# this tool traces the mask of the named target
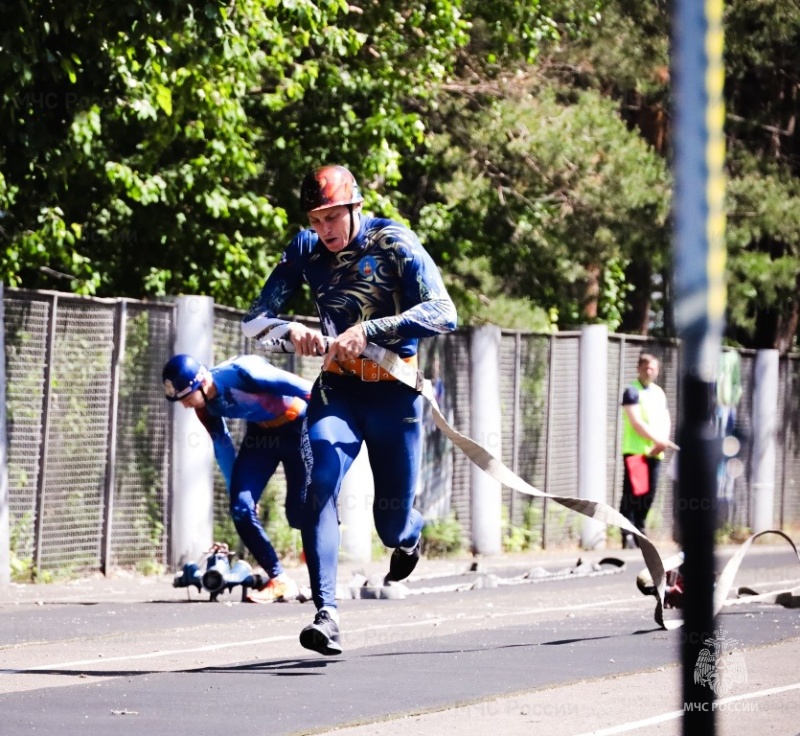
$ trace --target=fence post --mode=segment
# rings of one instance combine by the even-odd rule
[[[121,365],[125,350],[127,307],[125,300],[121,298],[115,306],[114,335],[111,369],[109,412],[108,423],[108,441],[104,493],[103,528],[101,550],[101,570],[104,575],[108,576],[112,558],[112,538],[116,477],[116,459],[117,455],[119,396]]]
[[[0,400],[0,455],[0,587],[10,585],[10,560],[11,556],[10,541],[10,497],[7,467],[8,450],[7,445],[6,383],[5,360],[5,339],[4,286],[0,281]]]
[[[57,315],[59,303],[57,294],[51,294],[50,299],[50,308],[48,316],[42,404],[42,421],[39,442],[39,453],[40,463],[36,493],[36,516],[34,524],[34,575],[38,577],[41,570],[41,563],[43,555],[43,537],[44,513],[49,451],[49,434],[51,409],[52,380],[55,349]]]
[[[578,498],[606,504],[607,494],[607,372],[608,334],[606,325],[588,325],[581,328],[579,365],[578,438]],[[606,524],[584,516],[581,529],[581,544],[584,549],[604,548],[606,543]]]
[[[471,437],[499,459],[502,459],[499,360],[501,328],[489,325],[474,328],[471,334],[470,365],[471,421]],[[471,493],[472,547],[476,554],[497,554],[501,553],[502,517],[502,502],[501,483],[473,464],[471,468]]]
[[[199,557],[208,550],[213,540],[213,505],[214,495],[213,478],[214,456],[210,437],[193,410],[186,409],[179,404],[172,404],[172,408],[171,525],[171,561],[174,566],[180,566]],[[176,299],[176,331],[174,354],[185,353],[210,366],[212,359],[214,304],[212,297],[198,296],[181,296]]]
[[[369,562],[372,558],[372,531],[374,526],[372,508],[374,496],[374,482],[366,448],[363,444],[361,450],[346,474],[341,485],[339,500],[339,508],[341,527],[341,549],[350,562]]]
[[[752,415],[753,421],[752,473],[751,494],[751,525],[753,534],[774,528],[774,505],[776,458],[777,405],[778,397],[779,352],[773,349],[757,351],[756,355]]]

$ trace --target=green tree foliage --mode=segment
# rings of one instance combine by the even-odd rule
[[[798,330],[798,305],[800,301],[800,180],[789,175],[786,167],[774,162],[766,163],[750,155],[740,155],[732,165],[733,175],[728,185],[729,213],[727,231],[729,287],[729,337],[739,343],[762,348],[777,348],[784,352],[791,349]]]
[[[800,98],[800,69],[797,64],[797,49],[800,42],[800,5],[779,0],[737,0],[728,4],[726,15],[726,95],[730,169],[728,220],[730,319],[729,336],[748,347],[788,350],[798,345],[800,316],[800,242],[798,238],[798,214],[800,210],[800,128],[797,123]]]
[[[632,0],[413,0],[401,3],[372,0],[289,0],[89,1],[78,7],[41,0],[10,0],[0,6],[0,277],[9,285],[56,288],[98,295],[160,296],[186,292],[210,294],[225,305],[246,306],[303,218],[297,207],[298,182],[309,167],[332,160],[348,164],[362,183],[368,210],[410,222],[440,262],[465,320],[542,328],[598,319],[625,331],[669,330],[670,3]],[[727,136],[729,155],[729,337],[747,346],[791,346],[796,339],[800,296],[796,219],[800,131],[796,118],[800,73],[795,62],[800,36],[800,6],[780,0],[731,0],[725,8]]]
[[[4,138],[0,154],[5,180],[3,225],[10,242],[4,250],[3,278],[13,285],[66,287],[79,293],[156,294],[171,290],[205,291],[225,300],[232,280],[247,280],[254,266],[264,269],[264,239],[284,232],[287,219],[254,186],[261,172],[244,103],[247,88],[259,80],[264,59],[281,58],[274,25],[265,21],[262,3],[238,6],[232,19],[223,5],[208,3],[97,2],[75,9],[46,2],[4,4],[0,27],[6,29],[2,38],[3,126],[13,132]],[[274,57],[259,53],[259,44],[272,44]],[[62,274],[63,281],[48,279],[46,274]]]
[[[725,4],[725,88],[728,191],[727,218],[729,312],[727,338],[748,347],[773,347],[788,351],[797,342],[800,301],[800,262],[795,225],[798,206],[796,181],[800,170],[800,128],[796,125],[800,76],[795,55],[800,41],[800,6],[780,0],[733,0]],[[554,56],[559,77],[571,86],[591,87],[617,102],[620,116],[666,158],[670,151],[669,3],[663,2],[644,3],[628,0],[605,3],[601,21],[593,33],[561,48]],[[626,274],[632,305],[640,311],[651,308],[649,297],[656,288],[648,264],[632,262]],[[623,323],[623,329],[642,331],[651,319],[640,314]],[[669,271],[663,271],[661,280],[668,281]]]
[[[288,238],[290,219],[295,218],[296,182],[308,166],[326,159],[357,160],[372,202],[382,204],[378,189],[397,180],[400,152],[420,143],[424,124],[400,104],[405,97],[428,98],[445,74],[453,47],[464,39],[455,4],[407,3],[401,12],[374,1],[360,7],[335,0],[315,3],[243,0],[227,5],[216,3],[95,2],[77,10],[42,2],[5,4],[0,11],[3,110],[0,119],[0,208],[5,241],[0,262],[0,274],[9,285],[54,286],[88,294],[164,295],[184,292],[207,293],[224,303],[241,306],[250,300]]]
[[[667,214],[669,181],[664,161],[637,135],[629,131],[614,112],[614,104],[589,91],[580,93],[546,84],[530,89],[522,88],[481,104],[467,98],[455,99],[441,123],[439,137],[434,144],[439,200],[425,207],[422,220],[429,224],[428,245],[445,260],[452,258],[451,243],[461,244],[456,259],[485,257],[509,296],[529,298],[563,326],[585,320],[590,301],[596,317],[614,326],[619,325],[622,284],[620,264],[644,253],[656,264],[665,256],[664,226]]]

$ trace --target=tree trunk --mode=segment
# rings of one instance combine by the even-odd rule
[[[650,319],[650,306],[652,283],[652,270],[649,261],[640,261],[629,264],[625,272],[625,281],[634,288],[627,296],[627,308],[622,317],[622,321],[619,328],[622,333],[648,335]]]
[[[598,310],[600,290],[600,278],[601,270],[599,265],[595,264],[586,265],[586,275],[584,296],[583,303],[583,314],[587,322],[595,322],[598,316]]]
[[[756,316],[753,347],[757,349],[776,349],[783,355],[791,351],[798,331],[798,325],[800,318],[800,275],[798,275],[795,284],[795,294],[790,306],[782,310],[774,308],[759,308]]]

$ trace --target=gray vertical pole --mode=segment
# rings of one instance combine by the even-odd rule
[[[758,350],[756,356],[752,414],[753,420],[753,441],[751,463],[752,470],[751,491],[751,527],[754,534],[774,528],[774,511],[777,429],[779,354],[777,350]]]
[[[126,301],[120,298],[115,307],[115,316],[111,372],[107,450],[107,456],[104,492],[104,513],[103,534],[101,554],[101,570],[104,575],[108,575],[111,556],[111,550],[116,469],[117,434],[121,365],[125,351]]]
[[[578,447],[578,498],[606,504],[607,496],[607,466],[606,462],[607,442],[607,377],[608,334],[606,325],[588,325],[581,328],[579,368]],[[601,522],[585,516],[581,529],[581,543],[584,549],[604,548],[606,543],[606,526]]]
[[[487,325],[474,328],[471,334],[471,437],[497,458],[502,459],[499,360],[499,351],[501,332],[498,327]],[[501,484],[475,465],[471,466],[471,495],[472,541],[473,551],[477,554],[499,554],[502,549],[502,501]]]
[[[213,540],[213,503],[214,499],[213,476],[214,455],[211,440],[194,411],[177,404],[173,406],[172,498],[171,531],[172,550],[171,559],[177,567],[196,559],[208,550]],[[213,298],[202,296],[183,296],[177,298],[175,354],[189,354],[209,367],[212,360],[214,312]]]
[[[41,568],[45,493],[47,477],[51,392],[53,376],[53,364],[55,352],[55,343],[58,302],[58,294],[52,294],[47,329],[47,341],[45,359],[43,394],[42,405],[42,421],[40,441],[39,445],[40,449],[39,475],[37,485],[36,513],[34,537],[34,573],[37,577]]]
[[[4,284],[0,281],[0,450],[0,587],[10,585],[10,559],[11,555],[10,544],[10,494],[9,490],[7,460],[8,459],[6,397],[5,330],[4,299]]]
[[[374,497],[374,482],[366,446],[362,446],[361,450],[342,481],[339,498],[340,530],[342,551],[350,562],[370,562],[372,557],[372,532],[374,525],[372,509]]]

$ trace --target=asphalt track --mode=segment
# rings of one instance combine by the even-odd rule
[[[680,734],[679,630],[663,631],[653,623],[653,599],[640,595],[633,580],[643,565],[637,551],[582,554],[589,563],[613,554],[628,563],[621,573],[505,584],[534,567],[557,573],[575,566],[576,553],[482,560],[482,572],[467,572],[470,561],[423,561],[408,588],[414,593],[401,600],[345,600],[341,602],[344,655],[327,659],[300,648],[296,634],[314,616],[310,603],[242,604],[238,590],[213,604],[193,589],[172,589],[171,578],[97,578],[58,585],[16,586],[0,591],[0,734],[117,735],[238,734],[286,735],[337,732],[338,736],[472,734]],[[719,700],[718,734],[800,734],[800,610],[763,602],[726,607],[718,622],[729,645],[747,665],[747,675]],[[786,548],[759,546],[746,558],[736,583],[764,590],[800,585],[800,564]],[[479,581],[492,587],[456,591],[451,588]],[[342,564],[340,581],[349,582],[356,567]],[[385,560],[363,571],[369,575],[386,566]]]

